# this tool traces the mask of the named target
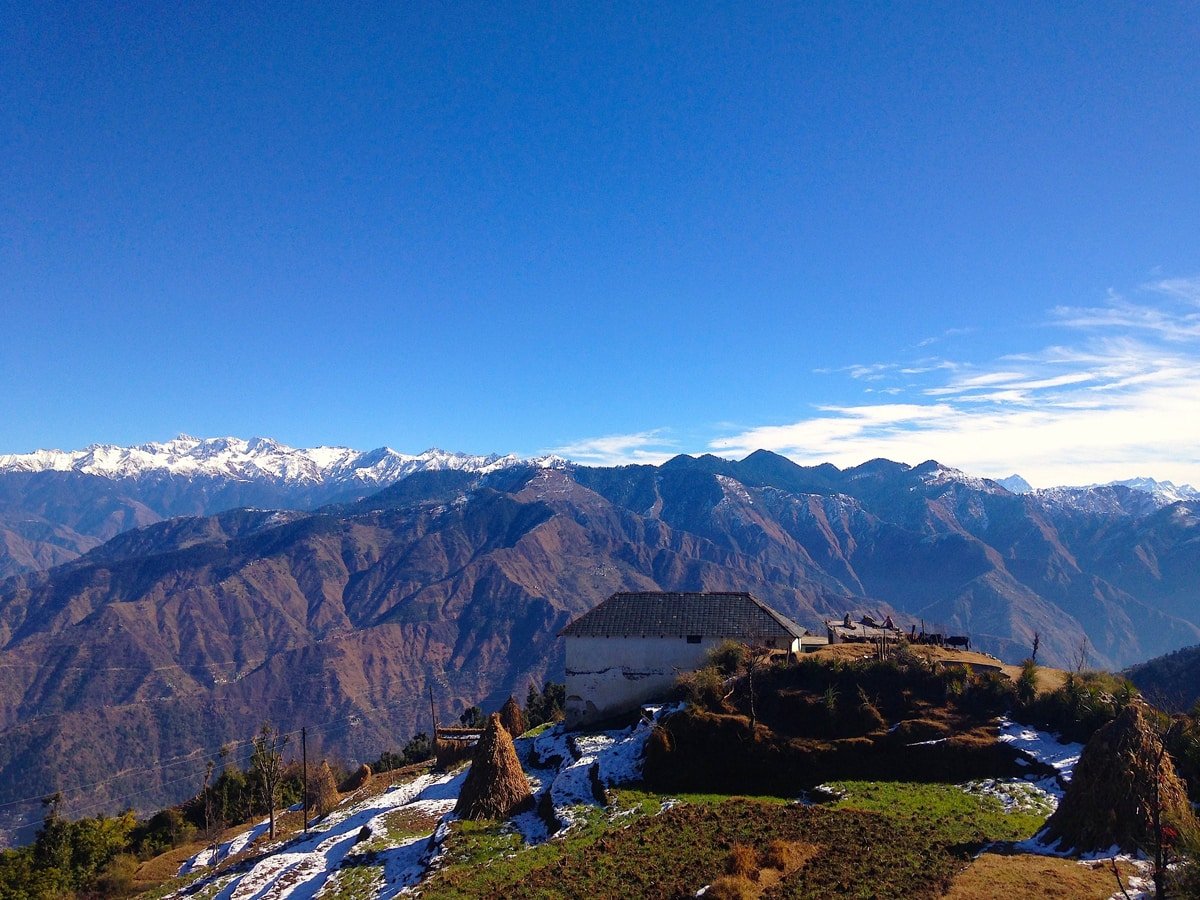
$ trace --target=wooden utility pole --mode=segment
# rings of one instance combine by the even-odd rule
[[[432,688],[431,684],[427,685],[429,694],[433,732],[433,738],[436,745],[438,726]]]
[[[309,814],[308,809],[309,796],[307,778],[306,726],[301,728],[302,747],[303,810],[304,822],[303,828],[304,834],[308,833]]]

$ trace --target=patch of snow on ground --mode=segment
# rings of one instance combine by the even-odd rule
[[[1057,771],[1057,778],[1046,778],[1037,782],[1038,787],[1055,797],[1056,801],[1061,799],[1064,786],[1072,779],[1074,766],[1078,761],[1083,749],[1083,744],[1060,741],[1056,735],[1017,723],[1006,717],[1001,717],[999,721],[1000,736],[999,740],[1025,752],[1038,761],[1050,766]]]
[[[1029,782],[1009,779],[985,779],[961,784],[963,790],[972,795],[995,797],[1002,803],[1006,812],[1020,812],[1037,813],[1047,817],[1055,811],[1058,802],[1055,796],[1044,790],[1037,784]]]
[[[269,819],[264,819],[245,832],[240,834],[229,840],[221,843],[215,848],[206,848],[183,862],[177,874],[184,875],[214,864],[239,853],[253,842],[266,833],[269,827]]]
[[[960,786],[968,793],[995,797],[1003,804],[1006,812],[1029,812],[1040,813],[1048,817],[1056,810],[1082,751],[1082,744],[1061,742],[1055,734],[1017,723],[1006,716],[998,719],[999,741],[1010,745],[1028,755],[1031,759],[1055,769],[1056,775],[1040,777],[1033,772],[1021,779],[986,779],[969,782]]]
[[[375,835],[386,833],[382,817],[401,808],[442,816],[453,807],[463,776],[459,773],[451,775],[424,774],[411,782],[357,802],[346,803],[326,816],[308,833],[291,836],[218,877],[217,882],[223,885],[217,896],[223,900],[240,900],[244,898],[289,898],[293,900],[312,900],[325,885],[359,840],[364,825]],[[427,835],[409,839],[381,853],[385,883],[383,896],[393,896],[401,889],[416,883],[424,872],[424,866],[420,864],[429,844]],[[217,860],[233,855],[246,847],[266,829],[266,823],[261,823],[223,846]],[[191,872],[212,860],[201,853],[184,865]]]

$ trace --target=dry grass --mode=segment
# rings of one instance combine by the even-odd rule
[[[174,878],[185,861],[204,848],[204,842],[198,842],[173,849],[140,864],[134,876],[134,885],[137,891],[144,891]]]
[[[980,671],[1000,671],[1015,683],[1021,674],[1021,667],[1002,663],[993,657],[974,651],[953,650],[927,645],[909,645],[908,649],[916,656],[930,661],[951,664],[967,664]],[[813,653],[816,658],[835,659],[846,661],[875,658],[874,647],[864,644],[836,644],[821,648]],[[1067,672],[1057,669],[1039,666],[1037,674],[1037,693],[1049,692],[1064,686]]]
[[[359,789],[367,785],[372,779],[372,771],[369,765],[363,763],[339,788],[340,793],[350,793]]]
[[[1024,854],[1004,855],[984,853],[954,879],[946,896],[950,900],[990,900],[999,896],[1011,900],[1105,900],[1117,892],[1116,879],[1107,861],[1083,863],[1067,859]],[[1118,863],[1124,879],[1136,872],[1126,863]]]
[[[752,900],[760,896],[761,890],[759,886],[744,876],[734,876],[730,875],[719,878],[710,885],[704,896],[716,900]]]
[[[502,707],[499,713],[501,721],[507,731],[512,735],[522,735],[527,729],[527,723],[522,709],[513,696],[510,695],[508,699]]]
[[[765,850],[761,853],[748,844],[734,843],[725,862],[726,875],[716,880],[709,888],[704,896],[732,900],[755,900],[787,876],[799,869],[821,850],[815,844],[777,839],[770,842]]]
[[[735,844],[731,849],[726,862],[726,873],[731,876],[746,878],[753,882],[757,880],[759,867],[757,850],[745,844]]]
[[[778,840],[770,842],[763,856],[763,870],[776,870],[783,875],[789,874],[801,867],[820,851],[816,845],[802,842]]]

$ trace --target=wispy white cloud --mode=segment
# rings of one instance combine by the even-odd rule
[[[973,327],[955,327],[945,329],[941,334],[925,338],[917,342],[916,347],[926,347],[932,345],[948,338],[975,333],[977,329]]]
[[[635,433],[610,435],[582,439],[556,448],[549,452],[589,465],[660,464],[680,452],[676,443],[666,436],[666,429],[656,429]]]
[[[1048,323],[1066,334],[1056,343],[973,363],[936,357],[855,364],[822,371],[859,385],[866,403],[814,405],[809,414],[784,424],[756,425],[719,423],[706,446],[685,445],[667,428],[581,439],[553,451],[588,464],[660,463],[679,452],[705,450],[736,458],[764,447],[808,464],[828,461],[846,467],[880,456],[914,464],[930,458],[982,475],[1000,477],[1017,471],[1038,486],[1089,483],[1145,474],[1200,485],[1200,278],[1159,280],[1138,289],[1136,302],[1113,292],[1102,305],[1052,309]]]
[[[1139,289],[1139,303],[1113,293],[1102,306],[1053,309],[1052,323],[1072,335],[1072,340],[978,364],[921,362],[902,365],[882,362],[842,370],[852,378],[872,381],[871,394],[894,392],[888,402],[815,407],[813,414],[791,423],[748,428],[712,439],[710,450],[736,457],[760,448],[775,450],[807,464],[828,461],[845,466],[880,456],[913,463],[933,458],[979,474],[1002,476],[1016,471],[1040,485],[1084,483],[1147,474],[1200,485],[1200,278],[1160,280]],[[893,381],[904,377],[924,381],[901,391],[912,402],[900,402]]]

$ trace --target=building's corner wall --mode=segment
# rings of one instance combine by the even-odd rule
[[[707,638],[697,643],[688,643],[684,637],[646,638],[566,637],[566,722],[569,727],[580,727],[633,710],[642,704],[664,699],[668,696],[679,674],[700,668],[706,663],[709,652],[721,643],[722,638]]]

